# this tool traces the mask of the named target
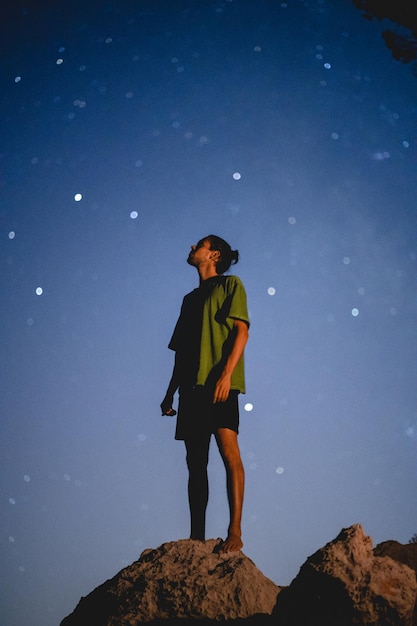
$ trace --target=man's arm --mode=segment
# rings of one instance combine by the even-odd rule
[[[168,387],[167,391],[163,400],[160,406],[162,411],[162,415],[175,416],[176,412],[172,407],[174,394],[177,390],[179,385],[178,374],[177,359],[177,355],[175,355],[175,361],[172,375]]]
[[[216,384],[213,399],[213,403],[222,402],[226,401],[229,395],[231,386],[231,376],[239,360],[242,355],[249,336],[247,323],[241,320],[235,319],[233,326],[234,339],[232,348],[227,360],[223,371]]]

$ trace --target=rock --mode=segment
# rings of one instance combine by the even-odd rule
[[[417,543],[402,544],[396,541],[386,541],[379,544],[374,548],[374,555],[381,557],[388,556],[395,560],[408,566],[414,570],[417,576]],[[417,601],[414,608],[413,622],[412,620],[413,626],[417,626]]]
[[[280,626],[411,626],[417,588],[415,573],[408,566],[395,561],[387,556],[382,557],[374,556],[372,549],[372,538],[365,536],[361,525],[355,525],[341,531],[337,538],[311,556],[301,568],[299,573],[290,586],[279,594],[274,613]]]
[[[234,552],[227,555],[219,554],[217,550],[222,540],[211,539],[204,542],[189,540],[183,540],[162,544],[159,548],[145,550],[137,561],[106,582],[80,601],[74,612],[62,621],[61,626],[134,626],[145,623],[176,623],[184,619],[188,625],[195,621],[202,625],[212,620],[218,623],[226,620],[247,619],[257,615],[257,624],[262,623],[262,618],[272,614],[280,588],[262,574],[251,560],[241,552]]]
[[[396,541],[386,541],[379,544],[373,550],[374,555],[381,557],[388,556],[397,561],[407,565],[417,573],[417,543],[402,544]]]

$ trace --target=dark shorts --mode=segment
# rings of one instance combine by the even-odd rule
[[[209,436],[219,428],[227,428],[238,433],[239,425],[239,416],[238,399],[239,391],[235,390],[230,391],[228,399],[224,402],[220,402],[213,404],[212,400],[213,396],[213,390],[208,390],[202,386],[198,386],[188,390],[180,390],[177,423],[176,428],[175,439],[180,440]]]

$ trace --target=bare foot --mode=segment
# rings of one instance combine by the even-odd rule
[[[243,545],[240,535],[230,534],[228,536],[221,546],[219,552],[222,553],[226,553],[236,551],[240,551]]]

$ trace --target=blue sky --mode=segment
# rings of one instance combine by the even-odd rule
[[[240,443],[247,477],[244,523],[244,551],[276,584],[288,585],[307,556],[352,523],[361,523],[376,543],[390,538],[406,543],[417,530],[416,300],[416,80],[409,67],[393,61],[379,33],[385,24],[366,21],[348,0],[274,1],[123,0],[107,2],[19,5],[2,27],[4,50],[1,65],[1,314],[2,515],[1,528],[2,626],[54,626],[74,608],[80,597],[136,559],[142,551],[189,535],[184,444],[174,441],[175,420],[161,417],[159,407],[171,373],[172,355],[167,346],[184,295],[197,285],[197,274],[185,263],[190,245],[213,231],[240,250],[241,260],[234,270],[246,285],[252,325],[246,357],[248,393],[242,398]],[[224,536],[228,519],[223,468],[214,445],[210,461],[209,537]]]

